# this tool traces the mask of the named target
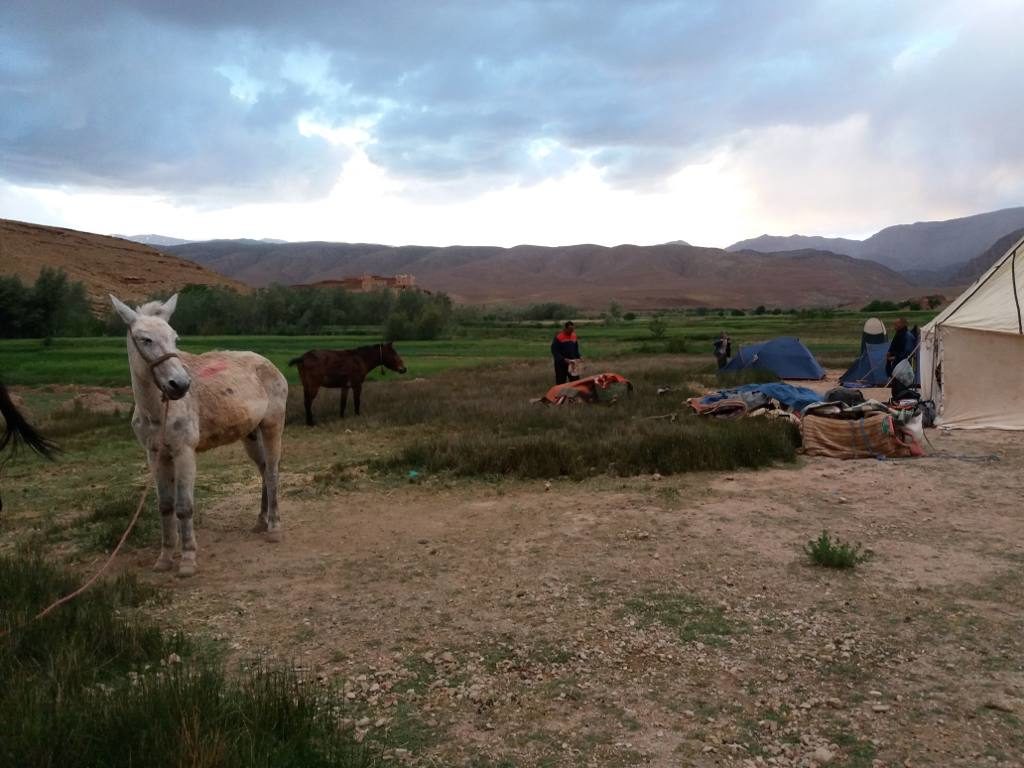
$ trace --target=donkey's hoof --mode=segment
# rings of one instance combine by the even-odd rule
[[[252,527],[251,531],[258,534],[267,532],[268,526],[266,522],[262,520],[260,520]]]
[[[172,558],[161,555],[154,564],[152,568],[153,572],[165,572],[170,571],[173,567],[173,562]]]
[[[266,533],[266,540],[271,543],[278,543],[282,541],[283,535],[281,529],[277,528],[276,529],[268,530]]]
[[[196,571],[196,562],[189,560],[182,560],[179,564],[177,575],[180,578],[187,578],[195,575]]]

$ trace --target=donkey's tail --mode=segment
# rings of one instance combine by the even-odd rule
[[[305,353],[302,355],[294,358],[288,361],[288,366],[296,366],[303,361],[304,357],[305,357]]]
[[[35,428],[30,425],[14,404],[5,386],[0,383],[0,411],[6,424],[4,431],[0,435],[0,450],[10,445],[16,449],[17,445],[23,442],[30,448],[44,457],[52,458],[55,453],[59,452],[59,448],[40,434]]]

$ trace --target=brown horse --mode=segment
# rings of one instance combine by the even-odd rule
[[[304,402],[307,426],[313,426],[312,404],[320,388],[341,388],[340,415],[344,419],[349,387],[353,391],[355,415],[360,415],[361,392],[364,380],[371,371],[377,367],[388,368],[399,373],[407,372],[404,363],[391,342],[364,346],[349,350],[335,350],[313,349],[289,361],[289,365],[297,365],[304,392]]]
[[[12,456],[21,442],[43,457],[53,459],[55,453],[59,451],[57,447],[38,432],[25,418],[20,412],[10,396],[6,387],[0,382],[0,414],[3,418],[5,426],[0,438],[0,453],[10,446]],[[2,497],[0,499],[0,512],[3,508]]]

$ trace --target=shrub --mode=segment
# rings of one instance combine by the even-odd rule
[[[838,539],[832,539],[824,529],[817,539],[811,540],[805,545],[804,550],[814,564],[825,567],[840,569],[852,568],[870,558],[869,552],[863,551],[860,544],[851,545]]]
[[[633,419],[601,424],[599,418],[608,412],[599,406],[577,406],[602,411],[590,419],[553,420],[551,429],[524,434],[504,434],[498,431],[465,431],[450,435],[415,439],[395,456],[376,462],[377,469],[406,471],[413,469],[435,473],[447,472],[465,476],[511,476],[530,480],[566,476],[576,479],[603,474],[631,476],[656,472],[665,475],[681,472],[763,466],[779,461],[793,461],[798,438],[788,424],[752,420],[732,422],[705,421],[689,415],[677,421]]]
[[[649,323],[649,329],[653,338],[656,339],[661,339],[666,335],[668,328],[668,323],[660,314],[654,316]]]

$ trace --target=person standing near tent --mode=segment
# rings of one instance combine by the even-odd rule
[[[551,345],[551,351],[554,362],[556,384],[563,384],[569,381],[576,381],[580,379],[578,367],[582,357],[580,353],[579,341],[575,331],[575,327],[573,321],[566,321],[562,330],[554,338]]]
[[[718,368],[721,369],[727,365],[731,356],[731,340],[725,331],[722,331],[719,338],[714,343],[713,348]]]
[[[907,321],[903,318],[895,320],[894,333],[886,358],[886,373],[889,378],[891,393],[891,401],[896,402],[905,399],[919,399],[913,388],[916,375],[913,369],[913,357],[918,347],[918,329],[909,330]],[[901,365],[905,360],[907,365]]]
[[[910,358],[916,350],[918,342],[916,325],[913,331],[909,330],[907,321],[903,318],[898,318],[895,322],[893,335],[886,358],[886,375],[891,377],[896,366],[901,362]]]

